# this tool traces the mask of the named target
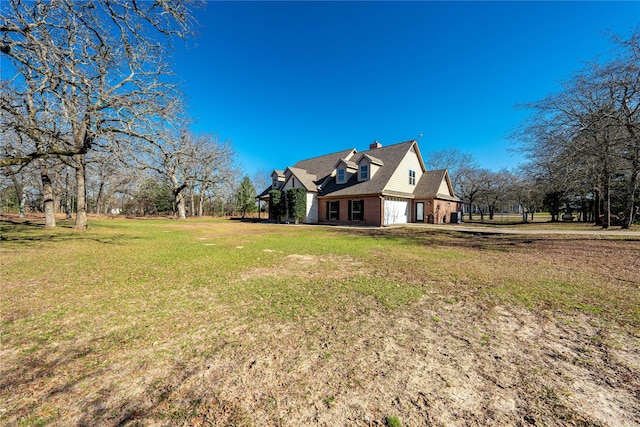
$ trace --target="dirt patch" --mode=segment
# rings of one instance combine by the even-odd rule
[[[554,318],[507,307],[496,307],[490,311],[466,302],[448,304],[432,295],[404,312],[391,316],[385,311],[374,311],[347,324],[334,323],[332,318],[308,320],[297,324],[241,325],[227,330],[228,343],[198,362],[179,363],[161,375],[146,367],[148,376],[137,388],[138,394],[115,393],[115,400],[98,391],[95,398],[109,408],[121,408],[119,418],[97,418],[109,425],[134,425],[141,420],[161,425],[270,425],[274,426],[329,425],[382,426],[387,416],[397,415],[406,426],[526,425],[640,426],[640,345],[638,339],[613,330],[605,330],[591,318],[583,316]],[[128,369],[125,364],[120,375],[123,381],[127,378]],[[80,423],[96,420],[89,418],[75,418]],[[156,396],[157,401],[149,402],[149,396]]]
[[[268,277],[297,277],[316,278],[330,275],[330,277],[340,279],[351,277],[364,273],[368,271],[363,262],[348,256],[328,255],[290,254],[283,257],[282,262],[270,267],[260,267],[245,271],[241,275],[239,279],[244,281],[252,279]],[[275,252],[272,250],[268,249],[263,252]]]

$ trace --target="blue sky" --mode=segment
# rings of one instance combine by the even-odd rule
[[[627,36],[640,21],[640,2],[293,2],[260,2],[208,2],[206,9],[196,11],[200,35],[186,47],[178,46],[173,59],[197,131],[215,133],[224,139],[231,139],[245,173],[252,177],[257,170],[283,169],[299,160],[349,148],[365,151],[374,139],[385,145],[417,138],[422,152],[453,147],[474,155],[480,165],[494,170],[514,167],[523,160],[510,150],[508,136],[527,115],[514,107],[519,103],[534,101],[559,89],[561,82],[611,47],[607,31]]]

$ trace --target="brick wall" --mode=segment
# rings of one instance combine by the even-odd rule
[[[325,199],[323,198],[318,200],[318,223],[325,223],[348,224],[359,225],[365,225],[380,226],[382,221],[381,210],[381,204],[379,196],[373,196],[371,197],[355,197],[335,199]],[[364,204],[364,221],[350,221],[349,214],[349,200],[363,200]],[[339,201],[339,220],[327,220],[327,201]]]

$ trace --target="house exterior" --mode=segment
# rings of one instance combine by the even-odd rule
[[[427,171],[416,140],[412,140],[383,147],[379,142],[374,142],[367,151],[357,152],[356,148],[301,161],[283,171],[276,170],[271,174],[272,184],[258,196],[259,200],[269,202],[269,191],[276,189],[283,191],[295,187],[304,187],[307,192],[307,212],[303,222],[310,223],[343,224],[378,226],[419,222],[441,223],[446,222],[458,222],[461,217],[462,203],[454,194],[447,170]]]

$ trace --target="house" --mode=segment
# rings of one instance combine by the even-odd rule
[[[418,222],[457,222],[461,218],[462,206],[460,200],[454,194],[447,170],[426,171],[416,139],[383,147],[379,142],[374,142],[367,151],[359,152],[354,148],[301,161],[283,170],[273,170],[271,185],[256,198],[262,201],[269,202],[269,192],[274,189],[285,191],[290,188],[303,187],[307,192],[306,216],[302,221],[311,223],[368,225],[377,226]]]

